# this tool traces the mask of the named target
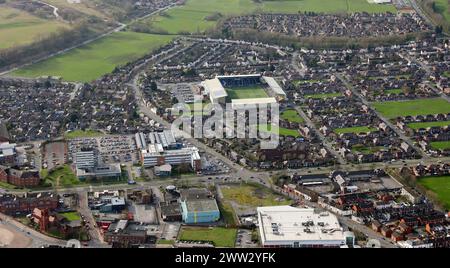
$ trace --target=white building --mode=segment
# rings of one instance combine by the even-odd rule
[[[257,211],[259,231],[262,247],[292,247],[296,248],[301,247],[341,247],[346,245],[346,238],[336,216],[327,212],[318,213],[313,208],[297,208],[289,206],[275,206],[271,207],[258,207]]]
[[[95,152],[92,150],[80,150],[82,151],[78,151],[75,156],[75,160],[76,168],[79,169],[93,169],[96,165],[96,159]]]

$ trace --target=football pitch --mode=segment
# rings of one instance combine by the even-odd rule
[[[437,114],[441,113],[445,114],[450,113],[450,103],[444,99],[440,98],[431,98],[427,99],[419,99],[407,101],[394,101],[382,102],[374,103],[374,108],[385,116],[390,119],[402,116],[412,116],[433,114]]]
[[[261,98],[266,98],[270,97],[268,95],[262,87],[254,86],[250,86],[252,87],[242,87],[232,88],[226,89],[228,96],[232,99],[242,99]]]

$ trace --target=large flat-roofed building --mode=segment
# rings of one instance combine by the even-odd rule
[[[199,151],[196,147],[182,147],[182,144],[177,142],[171,131],[166,131],[162,132],[153,132],[146,135],[141,133],[135,135],[136,142],[138,149],[140,146],[140,156],[143,167],[151,167],[167,165],[176,166],[178,165],[189,164],[195,172],[201,170],[201,159]]]
[[[262,247],[291,247],[295,248],[304,247],[340,247],[346,244],[345,236],[343,230],[338,221],[337,217],[327,212],[318,212],[311,208],[297,208],[289,206],[274,206],[270,207],[258,207],[257,211],[259,231]]]
[[[220,212],[216,200],[208,190],[204,188],[191,188],[193,189],[188,189],[181,192],[181,199],[180,199],[182,214],[182,218],[184,222],[188,224],[203,223],[209,223],[218,221],[220,218]]]
[[[237,101],[240,103],[251,104],[271,103],[284,100],[286,98],[286,94],[274,78],[263,76],[260,74],[247,74],[243,75],[217,76],[213,79],[205,80],[201,84],[205,90],[205,92],[209,97],[212,104],[225,104],[230,98],[232,102]],[[229,95],[229,92],[233,92],[233,90],[239,90],[241,91],[247,89],[248,91],[244,96],[234,97]]]

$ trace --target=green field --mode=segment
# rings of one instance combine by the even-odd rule
[[[363,132],[368,133],[376,130],[376,128],[365,126],[358,126],[360,127],[356,127],[344,128],[336,129],[332,130],[337,134],[350,133],[355,133],[357,134]]]
[[[232,228],[214,227],[215,228],[193,227],[182,227],[180,234],[178,239],[184,241],[208,241],[213,243],[217,247],[234,247],[237,233],[237,230]]]
[[[434,0],[436,8],[436,9],[444,18],[449,24],[450,22],[450,4],[448,0]]]
[[[63,165],[65,166],[56,169],[48,173],[48,175],[44,178],[45,182],[49,182],[51,183],[53,187],[68,186],[83,184],[78,179],[72,170],[69,165]]]
[[[144,34],[129,32],[118,32],[90,44],[71,51],[63,55],[57,56],[36,64],[20,69],[12,74],[16,76],[31,77],[37,77],[45,75],[60,76],[66,81],[75,81],[88,82],[96,79],[105,74],[112,72],[116,66],[123,65],[137,59],[170,42],[175,36],[156,35]]]
[[[437,195],[438,200],[444,205],[445,209],[450,209],[450,176],[441,176],[439,177],[425,177],[418,179],[418,183],[425,187],[427,189],[433,192]]]
[[[412,123],[408,124],[408,127],[412,129],[416,129],[432,127],[439,127],[450,126],[450,121],[436,121],[434,122],[426,122]]]
[[[399,116],[412,116],[434,114],[445,113],[443,114],[450,113],[450,103],[445,100],[441,98],[431,98],[427,99],[421,99],[406,101],[401,101],[379,102],[373,104],[376,110],[377,110],[385,116],[389,118],[395,118]]]
[[[386,92],[384,93],[388,94],[392,94],[397,95],[403,93],[403,90],[401,89],[389,89],[384,91]]]
[[[244,206],[258,207],[263,206],[269,206],[290,205],[291,201],[287,200],[283,197],[269,190],[258,185],[248,184],[238,184],[234,185],[227,185],[221,186],[221,190],[225,200],[235,202],[239,205]]]
[[[309,94],[304,96],[305,98],[320,99],[330,98],[342,96],[342,93],[325,93],[321,94]]]
[[[0,5],[0,49],[10,48],[16,46],[29,44],[38,39],[48,35],[61,29],[68,28],[66,24],[53,20],[46,20],[39,18],[20,10]]]
[[[430,143],[431,147],[435,149],[440,150],[450,149],[450,141],[441,141],[437,142],[432,142]]]
[[[218,12],[223,16],[257,12],[272,13],[297,13],[300,11],[309,11],[333,13],[350,12],[364,11],[372,13],[384,12],[389,11],[394,12],[397,10],[391,5],[382,5],[370,4],[365,0],[298,0],[276,1],[264,1],[257,3],[251,0],[187,0],[185,5],[171,9],[163,14],[153,17],[148,20],[151,28],[158,31],[172,34],[205,32],[204,31],[214,27],[218,21],[209,21],[204,19]]]
[[[292,109],[289,109],[282,112],[280,117],[285,120],[289,122],[297,123],[301,123],[304,122],[303,118],[298,114],[296,110]]]
[[[240,99],[261,98],[265,98],[269,97],[268,95],[263,88],[259,87],[251,86],[253,87],[241,87],[225,89],[228,95],[231,99]]]
[[[77,212],[66,212],[64,213],[60,213],[60,215],[64,217],[68,220],[70,221],[74,221],[81,220],[80,214]]]
[[[77,130],[69,132],[68,132],[64,135],[66,139],[72,139],[84,137],[98,137],[104,135],[102,132],[93,130]]]
[[[353,146],[352,149],[351,149],[353,153],[370,154],[375,153],[384,148],[383,147],[377,146],[372,147],[368,147],[363,145],[357,145]]]
[[[280,128],[278,128],[279,135],[282,136],[292,136],[296,138],[301,137],[301,135],[298,130],[294,129]],[[262,132],[266,132],[266,131],[275,133],[276,129],[275,127],[272,132],[272,125],[259,125],[258,129]]]

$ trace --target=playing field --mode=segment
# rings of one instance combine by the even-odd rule
[[[408,101],[402,101],[380,102],[373,104],[375,108],[385,116],[389,118],[394,118],[400,116],[412,116],[433,114],[437,114],[441,113],[445,114],[450,113],[450,103],[445,100],[441,98],[431,98],[427,99],[420,99]]]
[[[257,86],[253,86],[251,87],[242,87],[232,88],[226,89],[228,96],[232,99],[241,99],[260,98],[266,98],[270,97],[268,95],[263,88]]]
[[[321,99],[330,98],[342,96],[342,93],[336,92],[338,93],[331,93],[315,94],[311,94],[303,96],[306,98],[319,99]]]
[[[435,149],[440,150],[450,149],[450,141],[441,141],[437,142],[432,142],[430,143],[431,147]]]
[[[280,117],[285,120],[289,122],[297,123],[301,123],[304,121],[302,117],[298,114],[296,110],[292,109],[289,109],[282,112]]]
[[[364,132],[365,133],[369,133],[376,130],[375,128],[364,126],[357,126],[359,127],[355,127],[345,128],[336,129],[332,130],[337,134],[348,133],[356,133],[356,134]]]
[[[412,123],[408,124],[408,127],[412,129],[416,129],[432,127],[439,127],[450,126],[450,121],[436,121],[434,122],[428,122]]]
[[[418,180],[419,184],[423,185],[424,187],[433,192],[437,195],[437,197],[442,203],[446,209],[450,209],[450,176],[442,176],[438,177],[427,177],[421,178]]]
[[[194,33],[199,32],[203,32],[208,29],[213,27],[218,23],[215,21],[209,21],[204,19],[218,12],[223,16],[258,12],[271,13],[297,13],[300,11],[310,11],[332,13],[352,12],[363,11],[374,13],[390,11],[395,13],[396,9],[391,5],[382,5],[370,4],[365,0],[298,0],[276,1],[264,1],[257,3],[252,0],[187,0],[185,5],[171,9],[162,15],[153,17],[148,20],[154,29],[174,34],[186,32]]]
[[[12,74],[16,76],[31,77],[37,77],[45,75],[60,76],[66,81],[75,81],[88,82],[96,79],[103,75],[112,72],[116,66],[123,65],[137,59],[170,42],[175,36],[145,34],[129,32],[118,32],[90,44],[71,51],[66,54],[54,57],[42,62],[20,69]]]
[[[209,228],[203,227],[182,227],[181,232],[180,230],[179,240],[186,241],[206,241],[211,242],[217,247],[234,247],[237,233],[237,230],[232,228],[213,227]]]
[[[31,43],[37,39],[50,34],[64,28],[69,28],[66,24],[52,20],[46,20],[39,18],[20,10],[0,5],[0,49],[10,48],[15,46],[24,45]]]

